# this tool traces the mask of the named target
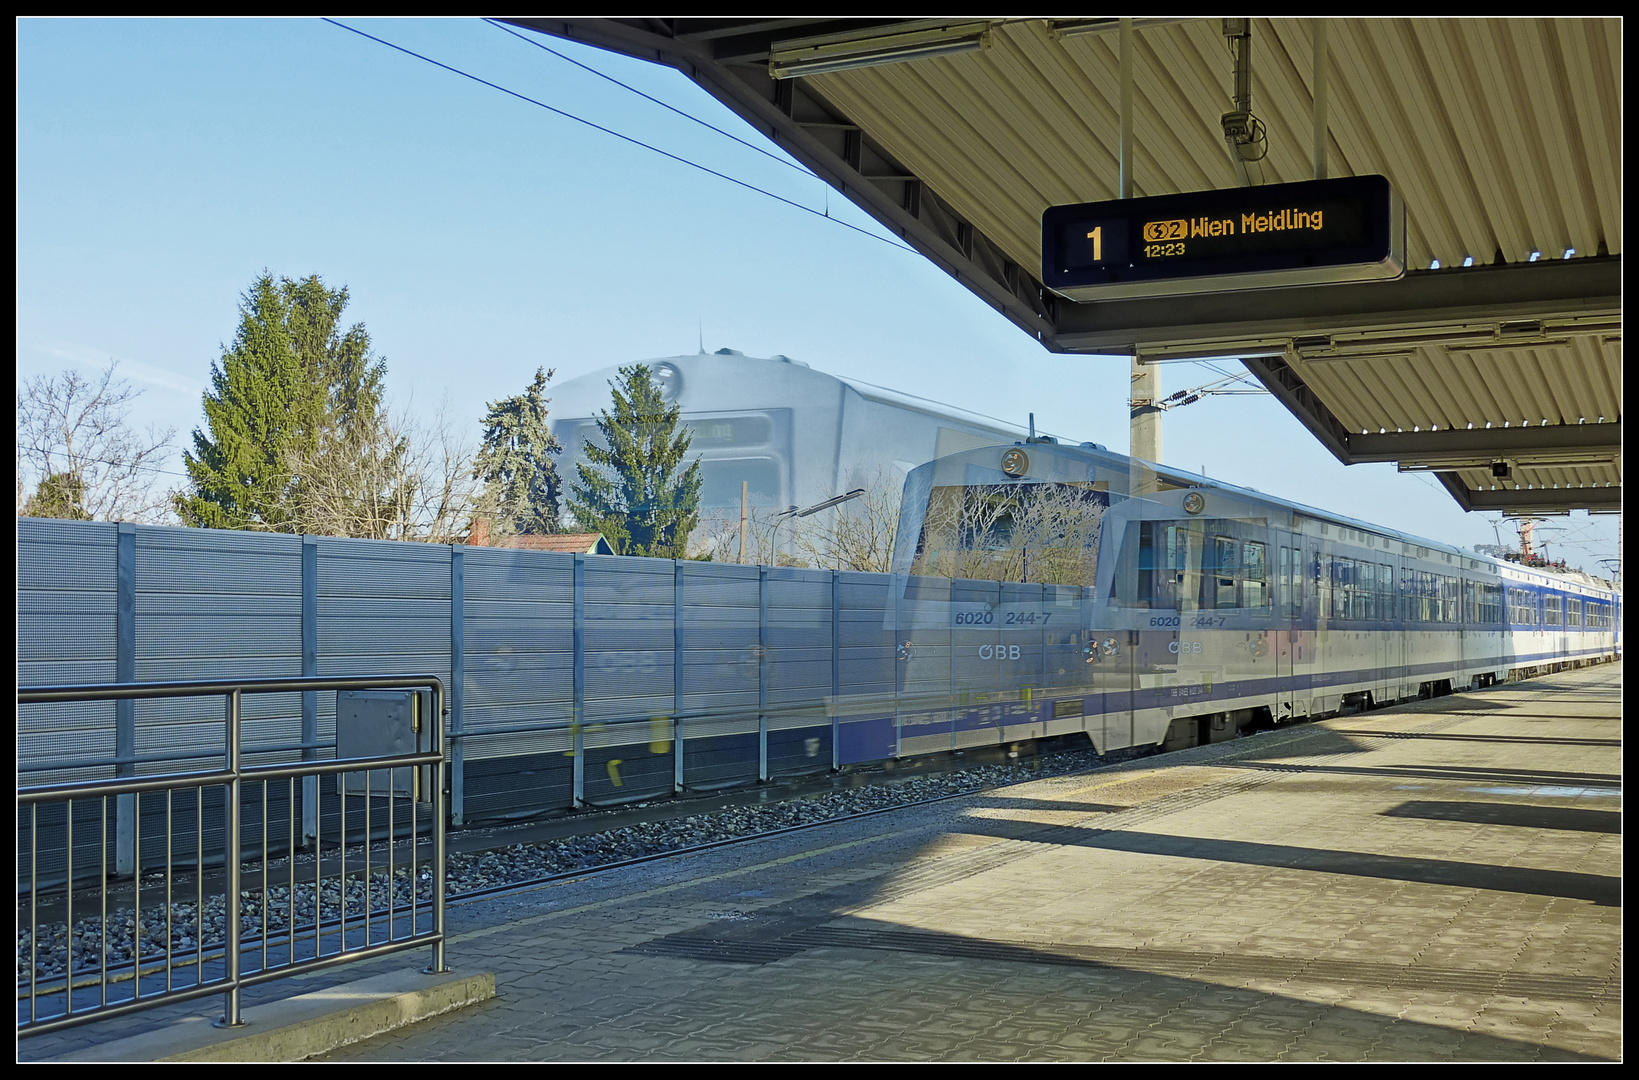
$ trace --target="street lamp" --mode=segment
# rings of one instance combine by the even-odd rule
[[[774,546],[776,557],[778,552],[778,528],[788,519],[809,516],[820,511],[836,506],[866,494],[866,489],[859,488],[800,510],[794,505],[774,515]]]

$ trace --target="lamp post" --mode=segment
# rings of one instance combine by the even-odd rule
[[[860,497],[867,493],[865,488],[858,488],[803,509],[793,506],[774,515],[774,545],[776,559],[778,551],[778,529],[785,521],[793,518],[806,517],[818,512]]]

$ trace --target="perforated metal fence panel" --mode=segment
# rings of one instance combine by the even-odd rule
[[[30,519],[18,519],[18,672],[21,685],[257,677],[436,674],[450,685],[451,812],[458,823],[494,821],[821,771],[832,767],[1040,734],[1045,716],[1080,720],[1078,707],[1049,700],[1077,692],[1081,682],[1080,589],[860,573]],[[221,702],[186,700],[25,708],[18,712],[19,780],[89,779],[211,764],[225,744]],[[245,742],[251,762],[332,757],[335,743],[335,694],[247,697]],[[214,845],[212,810],[206,807],[206,847]],[[305,830],[328,828],[308,815]]]

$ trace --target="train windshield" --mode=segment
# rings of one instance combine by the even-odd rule
[[[1103,519],[1109,504],[1109,491],[1084,483],[1024,483],[933,487],[927,505],[910,572],[941,577],[1072,585],[1094,584]]]

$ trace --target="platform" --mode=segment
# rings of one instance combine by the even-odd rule
[[[1422,1061],[1617,1060],[1621,1055],[1621,664],[1614,664],[1282,730],[960,800],[818,828],[451,908],[451,962],[496,973],[494,1000],[335,1051],[328,1060],[1389,1060]]]

